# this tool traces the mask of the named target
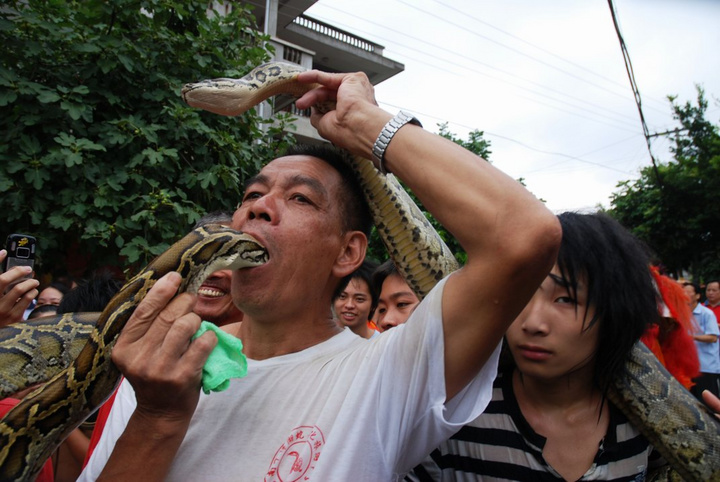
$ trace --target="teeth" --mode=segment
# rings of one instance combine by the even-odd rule
[[[200,295],[210,297],[221,297],[227,294],[223,291],[218,290],[211,288],[202,288],[197,291],[198,295]]]

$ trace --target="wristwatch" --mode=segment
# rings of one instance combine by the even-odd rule
[[[387,174],[383,164],[384,156],[386,149],[393,137],[400,128],[409,123],[422,127],[422,125],[418,119],[404,111],[400,111],[397,115],[390,120],[383,128],[377,138],[373,146],[372,153],[374,159],[377,167],[383,174]]]

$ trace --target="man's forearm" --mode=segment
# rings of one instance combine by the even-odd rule
[[[694,339],[699,342],[709,343],[713,343],[717,342],[717,336],[712,334],[704,334],[702,335],[694,335]]]

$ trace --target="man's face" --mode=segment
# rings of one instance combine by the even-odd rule
[[[206,279],[198,290],[196,304],[193,311],[204,320],[211,322],[218,326],[223,326],[235,322],[242,321],[242,312],[233,304],[231,293],[231,286],[232,270],[221,270],[213,273]]]
[[[693,308],[697,305],[699,298],[699,294],[696,293],[693,286],[691,285],[684,285],[683,287],[684,291],[688,298],[688,303],[691,308]]]
[[[712,282],[707,284],[706,289],[706,296],[708,301],[713,305],[720,303],[720,282]]]
[[[585,283],[579,283],[574,299],[570,293],[556,265],[506,333],[507,342],[518,369],[525,376],[543,379],[548,381],[560,379],[580,370],[588,376],[592,376],[595,355],[598,347],[599,322],[588,329],[584,329],[585,323],[589,323],[595,312],[594,307],[587,305],[587,287]]]
[[[334,302],[334,310],[338,319],[343,326],[347,326],[351,328],[362,326],[368,322],[372,304],[372,300],[369,287],[366,281],[361,278],[352,278],[345,289]]]
[[[375,316],[376,322],[383,331],[399,325],[405,323],[420,301],[412,290],[400,275],[394,274],[384,280]]]
[[[331,293],[339,278],[348,274],[334,264],[346,245],[346,233],[342,233],[339,203],[342,181],[338,172],[322,160],[308,156],[289,156],[274,160],[264,167],[259,174],[248,183],[242,204],[234,214],[232,227],[256,238],[268,250],[269,260],[263,266],[235,271],[232,280],[232,292],[235,302],[247,315],[275,313],[279,316],[291,316],[308,303],[318,301],[318,292]]]

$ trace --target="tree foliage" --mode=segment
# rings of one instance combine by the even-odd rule
[[[450,131],[448,127],[448,123],[440,123],[438,126],[438,134],[443,137],[454,142],[487,161],[491,153],[490,148],[490,142],[483,138],[484,132],[477,130],[471,131],[466,141]],[[465,263],[467,259],[466,253],[462,247],[450,232],[445,229],[434,217],[431,213],[424,209],[423,205],[419,200],[407,187],[406,190],[410,196],[422,211],[461,264]],[[382,241],[374,228],[369,241],[368,252],[368,256],[378,260],[384,260],[389,258]]]
[[[643,168],[639,180],[619,182],[620,190],[612,196],[610,213],[631,230],[654,250],[660,261],[672,272],[676,274],[688,270],[696,281],[706,282],[710,277],[720,277],[720,177],[720,137],[717,126],[706,119],[708,103],[702,88],[697,86],[697,104],[678,104],[676,97],[670,97],[675,118],[681,125],[673,136],[674,145],[671,149],[675,160],[657,165],[657,172],[651,167]]]
[[[208,1],[134,0],[18,0],[5,3],[0,12],[0,108],[0,200],[2,225],[6,233],[21,232],[37,235],[45,271],[55,270],[71,248],[90,259],[88,269],[105,264],[125,266],[129,263],[143,263],[165,250],[206,211],[233,208],[239,201],[244,179],[258,171],[261,160],[269,159],[282,141],[256,142],[278,133],[283,125],[262,133],[260,119],[253,111],[237,118],[227,118],[194,109],[183,103],[179,92],[184,83],[215,77],[238,77],[269,58],[267,39],[254,31],[251,13],[236,3],[228,16],[207,15]]]

